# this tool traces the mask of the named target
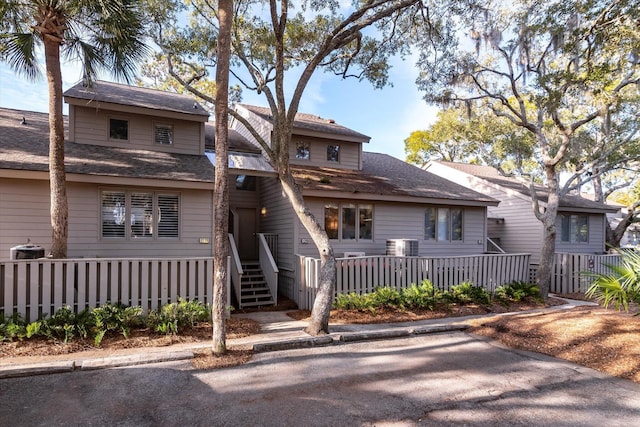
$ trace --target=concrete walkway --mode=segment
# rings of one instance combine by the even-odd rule
[[[303,331],[308,322],[292,320],[284,311],[258,312],[234,315],[234,317],[250,318],[260,323],[262,332],[244,338],[227,340],[227,346],[252,346],[254,352],[274,351],[325,346],[339,343],[407,337],[440,332],[462,331],[470,326],[464,322],[483,317],[518,315],[568,309],[583,305],[597,305],[590,302],[567,300],[567,304],[523,312],[436,319],[399,323],[365,324],[330,324],[330,334],[325,336],[311,337]],[[27,358],[11,358],[0,361],[0,379],[5,378],[73,371],[78,370],[91,370],[189,359],[194,357],[194,351],[207,347],[211,344],[207,342],[198,344],[181,344],[164,347],[151,347],[123,350],[106,357],[97,352],[91,352],[41,358],[36,362],[32,362]]]

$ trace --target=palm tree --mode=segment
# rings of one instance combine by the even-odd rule
[[[0,59],[8,63],[14,71],[31,79],[39,78],[37,48],[43,48],[49,96],[49,165],[50,181],[52,241],[50,256],[54,258],[65,258],[67,253],[68,213],[64,159],[64,147],[63,100],[61,66],[61,53],[68,59],[82,63],[84,84],[90,85],[95,80],[98,68],[110,70],[116,78],[129,82],[134,74],[136,63],[143,58],[148,50],[144,42],[143,17],[138,0],[0,0]]]

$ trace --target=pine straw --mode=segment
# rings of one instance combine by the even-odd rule
[[[569,311],[554,312],[541,314],[525,314],[499,318],[476,320],[470,332],[497,340],[510,347],[549,355],[573,362],[614,376],[631,380],[640,383],[640,316],[633,316],[639,311],[635,306],[630,314],[609,309],[586,307],[580,307]]]

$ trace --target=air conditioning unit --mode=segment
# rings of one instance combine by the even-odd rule
[[[390,256],[419,256],[418,243],[418,239],[388,239],[386,243],[386,254]]]

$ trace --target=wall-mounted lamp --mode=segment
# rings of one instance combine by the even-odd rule
[[[266,206],[265,208],[264,205],[261,209],[261,211],[260,211],[262,216],[266,216],[267,212]]]

